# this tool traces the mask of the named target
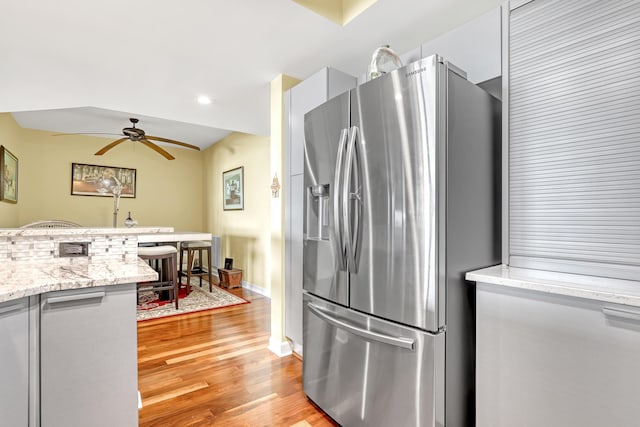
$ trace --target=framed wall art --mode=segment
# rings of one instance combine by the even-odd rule
[[[114,192],[118,185],[122,186],[120,197],[127,198],[136,198],[136,169],[75,163],[72,163],[71,182],[71,195],[100,196],[113,196]]]
[[[243,210],[244,204],[244,198],[243,167],[240,167],[223,172],[223,210]]]
[[[17,203],[18,197],[18,159],[8,150],[3,146],[0,145],[0,200],[10,203]]]

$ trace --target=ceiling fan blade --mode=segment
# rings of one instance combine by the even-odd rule
[[[174,144],[181,146],[199,151],[201,149],[197,146],[178,141],[165,138],[147,135],[145,135],[145,138]]]
[[[58,136],[77,135],[107,135],[120,136],[123,134],[119,133],[101,133],[83,132],[78,132],[74,133],[67,133],[53,134],[50,136]]]
[[[101,149],[97,152],[96,151],[95,155],[102,155],[106,153],[109,150],[113,148],[123,142],[129,139],[130,138],[125,137],[112,142]]]
[[[174,160],[175,158],[169,153],[160,147],[150,141],[149,141],[145,139],[140,139],[142,140],[138,141],[157,152],[163,156],[168,160]]]

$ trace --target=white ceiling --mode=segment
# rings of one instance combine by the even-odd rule
[[[0,7],[0,112],[24,112],[15,116],[21,126],[58,132],[118,132],[128,124],[128,117],[140,118],[139,126],[149,134],[175,139],[205,147],[232,131],[269,135],[270,115],[269,82],[282,72],[302,80],[326,65],[356,76],[365,73],[372,53],[379,45],[388,44],[400,55],[501,4],[502,0],[380,0],[344,28],[288,0],[183,0],[179,2],[150,0],[111,0],[97,1],[75,0],[4,1]],[[214,101],[204,106],[196,103],[196,96],[206,94]],[[32,112],[32,110],[68,109],[58,112]]]

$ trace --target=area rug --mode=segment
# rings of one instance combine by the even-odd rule
[[[137,320],[141,321],[183,314],[216,309],[220,308],[249,303],[248,301],[214,285],[211,293],[208,289],[208,283],[204,280],[202,289],[198,285],[199,281],[198,278],[192,278],[191,282],[192,286],[192,291],[187,297],[185,289],[181,289],[179,295],[179,308],[176,310],[174,301],[160,301],[156,292],[150,291],[140,293],[139,298],[139,303],[137,309]]]

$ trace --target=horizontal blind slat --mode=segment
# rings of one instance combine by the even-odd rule
[[[536,152],[536,155],[542,157],[546,156],[571,155],[568,151],[577,152],[581,152],[575,148],[585,150],[596,149],[599,153],[604,142],[611,149],[626,149],[630,147],[635,147],[638,136],[637,132],[614,131],[607,135],[597,135],[592,137],[583,135],[570,138],[561,138],[557,137],[549,138],[539,141],[533,141],[526,143],[520,143],[517,150],[510,150],[510,160],[516,161],[520,158],[527,158]]]

